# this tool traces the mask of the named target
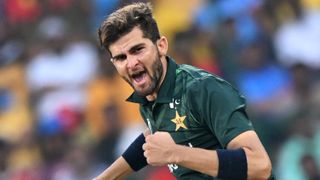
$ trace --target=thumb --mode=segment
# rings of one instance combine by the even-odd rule
[[[149,136],[151,133],[151,132],[148,127],[143,133],[145,137]]]

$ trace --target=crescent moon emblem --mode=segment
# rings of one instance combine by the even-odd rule
[[[174,103],[175,101],[175,104],[180,104],[181,100],[180,102],[180,99],[175,99]]]

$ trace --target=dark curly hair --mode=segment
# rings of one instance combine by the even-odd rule
[[[144,37],[150,39],[154,44],[159,38],[160,40],[160,35],[157,24],[152,14],[152,8],[150,3],[135,3],[128,5],[121,8],[111,14],[104,20],[99,29],[98,32],[100,43],[100,45],[109,51],[109,46],[120,38],[128,33],[135,27],[139,27],[142,31]]]

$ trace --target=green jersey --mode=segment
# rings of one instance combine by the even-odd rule
[[[164,80],[158,93],[157,99],[153,102],[148,102],[145,97],[140,97],[133,93],[127,100],[140,104],[140,112],[142,116],[152,132],[161,131],[169,132],[175,142],[178,144],[211,150],[226,148],[227,144],[235,137],[243,132],[254,129],[245,111],[245,100],[243,96],[227,82],[219,77],[202,70],[189,65],[178,65],[172,59],[168,57],[168,69]],[[214,179],[214,177],[206,175],[196,171],[173,164],[168,165],[171,172],[179,179]]]

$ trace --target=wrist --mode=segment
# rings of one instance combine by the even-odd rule
[[[147,162],[145,157],[144,156],[144,152],[142,148],[142,147],[145,142],[145,136],[142,134],[136,138],[122,155],[123,158],[126,162],[131,168],[132,170],[137,171],[141,169],[147,165]]]
[[[171,147],[171,155],[169,159],[169,164],[178,164],[183,161],[183,157],[184,157],[182,148],[183,150],[184,146],[176,144],[172,149]]]

